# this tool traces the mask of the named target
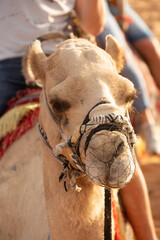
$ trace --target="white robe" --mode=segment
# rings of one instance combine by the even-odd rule
[[[23,56],[29,44],[38,37],[50,31],[55,30],[62,30],[67,25],[69,18],[69,13],[75,4],[75,0],[1,0],[0,3],[0,60],[10,58]],[[44,46],[44,50],[47,52],[52,52],[55,50],[55,46],[59,42],[55,41],[48,47]]]

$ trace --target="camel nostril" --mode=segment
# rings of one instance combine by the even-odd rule
[[[115,152],[112,158],[115,159],[116,158],[123,153],[124,149],[124,144],[123,140],[120,144],[119,142],[119,146],[118,144],[116,151],[115,149]]]

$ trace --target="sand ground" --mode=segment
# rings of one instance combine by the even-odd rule
[[[152,156],[146,154],[144,144],[140,141],[137,147],[140,157],[142,169],[144,173],[148,187],[149,194],[151,202],[151,206],[154,220],[158,237],[160,237],[160,157]],[[160,42],[160,1],[158,0],[148,0],[150,1],[142,0],[134,1],[136,0],[130,0],[130,2],[132,6],[146,22]]]

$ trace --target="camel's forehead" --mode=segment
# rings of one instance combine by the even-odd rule
[[[90,99],[87,101],[92,101],[92,99],[96,99],[99,101],[103,98],[113,100],[115,97],[115,102],[119,105],[123,105],[127,103],[127,99],[131,99],[133,95],[134,86],[131,86],[129,81],[119,76],[116,67],[115,63],[113,61],[112,57],[103,50],[86,40],[68,40],[64,42],[57,46],[57,49],[54,54],[50,57],[48,71],[46,75],[48,80],[46,86],[46,88],[48,91],[49,98],[53,100],[51,105],[58,105],[60,102],[63,106],[63,110],[79,101],[84,103],[84,99]],[[67,99],[68,103],[63,101]]]
[[[57,48],[58,49],[64,50],[67,49],[70,51],[74,51],[76,49],[82,51],[80,50],[85,50],[91,48],[97,48],[97,46],[91,43],[87,40],[83,39],[69,39],[71,40],[67,40],[58,45]]]
[[[76,63],[80,68],[80,66],[89,65],[100,65],[101,63],[101,67],[105,65],[105,69],[107,67],[111,67],[115,66],[112,59],[109,54],[106,53],[106,52],[95,45],[84,39],[72,39],[74,40],[69,40],[64,42],[57,47],[57,51],[54,53],[58,55],[57,61],[58,60],[63,66],[63,63],[68,66],[69,65],[74,65],[75,67]]]

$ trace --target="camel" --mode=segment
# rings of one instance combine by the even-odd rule
[[[131,82],[118,74],[123,66],[123,53],[119,45],[113,37],[107,35],[106,42],[106,52],[84,39],[69,39],[58,45],[56,51],[49,56],[45,55],[38,40],[32,43],[24,59],[25,68],[23,72],[25,77],[39,82],[43,88],[40,100],[39,130],[42,140],[41,142],[36,126],[11,145],[4,155],[0,163],[0,239],[33,240],[47,239],[49,233],[52,240],[79,240],[104,239],[104,187],[118,189],[124,187],[133,177],[135,169],[133,147],[135,140],[133,130],[128,118],[128,111],[136,94],[135,88]]]

